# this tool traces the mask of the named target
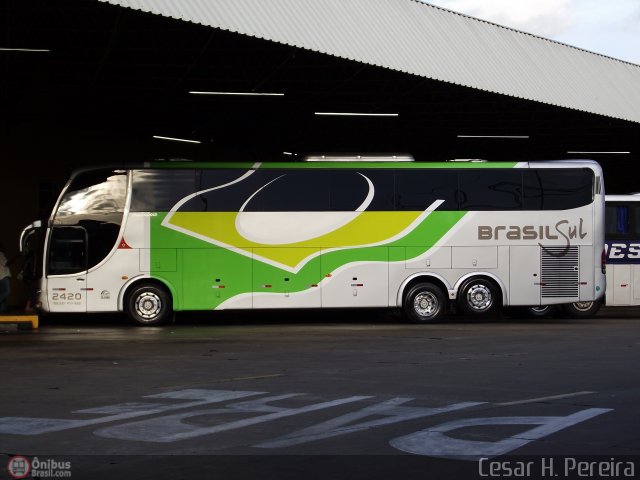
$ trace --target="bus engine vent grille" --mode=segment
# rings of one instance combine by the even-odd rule
[[[579,246],[566,246],[562,247],[550,246],[546,246],[541,248],[541,297],[547,297],[579,298]]]

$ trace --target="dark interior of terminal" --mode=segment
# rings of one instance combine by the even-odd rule
[[[128,164],[160,159],[189,159],[206,162],[237,161],[297,161],[312,153],[385,154],[410,154],[419,162],[459,159],[477,159],[514,161],[591,158],[603,165],[607,193],[639,192],[637,163],[640,159],[639,123],[440,81],[340,57],[92,0],[0,0],[0,131],[2,226],[0,237],[10,255],[17,253],[19,232],[27,223],[47,215],[72,169],[101,164]],[[279,93],[275,95],[202,95],[189,92]],[[359,112],[384,116],[338,116],[317,114],[324,112]],[[16,283],[14,294],[18,299],[22,292]],[[193,142],[174,141],[166,138],[188,139]]]

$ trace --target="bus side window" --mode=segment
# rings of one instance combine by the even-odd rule
[[[589,169],[574,169],[552,168],[548,169],[540,168],[523,171],[524,199],[524,210],[562,210],[576,208],[590,204],[593,200],[594,172]]]
[[[605,234],[607,238],[613,238],[618,232],[618,206],[610,205],[605,206]]]
[[[462,170],[459,175],[460,201],[460,210],[519,210],[523,209],[522,194],[522,173],[519,169],[501,170],[483,169],[485,170]]]
[[[367,211],[394,211],[394,188],[393,171],[384,169],[378,170],[374,169],[352,170],[343,169],[331,171],[331,189],[330,210],[335,211],[353,211],[365,204]]]
[[[132,174],[132,195],[130,207],[131,212],[168,212],[181,200],[197,191],[199,179],[199,172],[191,170],[166,169],[168,170],[134,170]]]
[[[607,204],[605,208],[605,235],[607,239],[628,239],[637,236],[639,228],[638,225],[640,210],[633,206],[617,204]]]
[[[55,226],[51,232],[48,267],[48,275],[59,275],[72,274],[82,272],[87,269],[87,233],[83,227]]]
[[[445,201],[437,210],[458,210],[457,194],[458,186],[458,172],[454,170],[440,170],[432,169],[416,170],[408,169],[406,170],[397,170],[395,174],[395,194],[396,200],[395,204],[396,210],[405,211],[423,211],[439,199]]]
[[[245,211],[283,212],[294,211],[306,211],[313,212],[330,210],[330,175],[329,171],[301,170],[259,170],[253,175],[257,178],[261,178],[261,186],[250,196],[245,205]]]
[[[630,216],[629,214],[631,224],[630,231],[634,239],[640,239],[640,205],[636,204],[633,204],[630,209]]]
[[[617,206],[616,209],[616,234],[627,234],[630,232],[629,225],[629,211],[628,207],[624,206]]]

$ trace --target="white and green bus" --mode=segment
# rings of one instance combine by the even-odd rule
[[[24,229],[22,244],[41,237],[35,261],[34,305],[43,312],[126,312],[137,325],[157,325],[171,320],[175,311],[199,311],[232,309],[353,308],[372,307],[402,309],[411,322],[429,322],[454,309],[469,315],[492,313],[502,306],[538,306],[597,300],[604,294],[604,187],[601,167],[593,161],[506,162],[460,161],[431,163],[383,161],[379,156],[375,161],[315,161],[292,163],[223,164],[219,163],[153,162],[138,167],[85,169],[72,174],[45,226],[38,222]]]

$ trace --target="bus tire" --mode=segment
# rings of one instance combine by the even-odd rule
[[[496,310],[500,303],[499,296],[499,290],[495,283],[490,280],[482,278],[471,278],[463,283],[458,294],[458,305],[462,313],[470,315],[482,315],[492,313]]]
[[[421,283],[412,287],[405,296],[405,300],[403,304],[404,313],[409,321],[416,324],[427,323],[434,321],[441,316],[445,307],[445,296],[442,290],[432,283]]]
[[[145,283],[136,286],[127,296],[126,311],[129,317],[133,323],[139,326],[156,326],[169,323],[173,317],[171,296],[166,289],[155,284]]]
[[[577,302],[563,305],[563,309],[566,314],[570,317],[579,318],[588,318],[594,316],[602,305],[602,300],[595,300],[597,301],[583,302]]]
[[[550,317],[556,312],[556,307],[552,305],[548,305],[544,306],[537,306],[525,307],[525,315],[529,318],[545,318]]]

